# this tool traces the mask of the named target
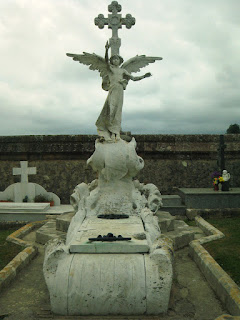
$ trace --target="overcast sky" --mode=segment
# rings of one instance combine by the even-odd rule
[[[214,134],[224,133],[230,124],[240,123],[240,25],[239,20],[240,0],[121,0],[123,17],[129,12],[136,20],[136,24],[130,30],[123,26],[119,33],[122,43],[120,53],[126,61],[137,54],[163,57],[163,61],[158,61],[143,69],[136,76],[150,71],[153,76],[138,82],[130,82],[125,92],[123,111],[122,130],[140,134],[195,134],[199,133]],[[101,88],[101,79],[97,71],[90,71],[88,67],[80,64],[67,57],[66,52],[75,53],[90,52],[104,56],[105,43],[112,36],[109,28],[99,29],[94,23],[94,19],[99,13],[108,14],[108,5],[111,1],[95,0],[0,0],[0,135],[57,134],[96,134],[95,122],[101,110],[107,95]]]

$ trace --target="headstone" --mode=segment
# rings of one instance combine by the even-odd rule
[[[0,200],[10,200],[14,202],[20,203],[24,202],[27,203],[31,203],[35,202],[35,197],[40,195],[45,197],[46,201],[52,200],[55,206],[60,206],[60,198],[55,194],[51,192],[47,192],[42,186],[36,183],[30,183],[27,176],[36,174],[36,167],[28,167],[28,161],[20,161],[20,168],[13,168],[13,175],[21,175],[21,181],[13,184],[8,187],[2,192],[0,192]]]
[[[101,113],[96,123],[99,136],[95,144],[95,151],[86,163],[97,173],[98,178],[89,184],[81,183],[75,188],[71,201],[76,212],[71,221],[67,234],[66,242],[57,239],[49,243],[46,249],[43,269],[46,282],[49,290],[51,303],[51,310],[55,313],[63,315],[119,315],[160,314],[166,312],[168,308],[173,273],[172,265],[173,250],[171,240],[162,237],[156,213],[162,205],[161,195],[157,187],[151,183],[146,185],[134,179],[136,175],[144,166],[144,160],[136,154],[136,142],[134,138],[128,143],[120,138],[123,98],[123,93],[129,80],[141,80],[150,76],[150,73],[136,77],[130,74],[138,71],[143,67],[163,58],[157,57],[148,57],[141,55],[128,60],[121,66],[123,59],[119,56],[120,40],[117,33],[119,28],[124,24],[129,28],[135,23],[135,19],[128,15],[123,19],[119,13],[122,7],[114,0],[108,8],[111,13],[106,19],[102,14],[95,19],[95,24],[102,28],[106,25],[112,29],[112,37],[109,42],[112,50],[112,57],[108,59],[108,42],[106,46],[105,59],[95,54],[66,54],[74,60],[89,66],[90,70],[98,70],[103,80],[103,89],[109,92]]]

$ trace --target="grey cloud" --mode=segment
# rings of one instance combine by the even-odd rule
[[[236,0],[188,1],[163,0],[159,2],[152,0],[134,0],[130,1],[122,0],[122,14],[131,13],[136,19],[136,25],[128,31],[125,27],[118,31],[122,40],[121,53],[126,60],[137,54],[162,56],[163,60],[141,70],[140,74],[150,71],[153,77],[140,82],[130,83],[125,93],[122,128],[138,133],[223,133],[231,123],[237,122],[240,117],[240,92],[239,23],[238,15],[240,4]],[[69,0],[51,0],[26,2],[23,8],[20,0],[4,1],[0,23],[1,48],[0,74],[0,134],[27,134],[96,133],[95,122],[107,95],[101,88],[101,79],[98,72],[94,72],[67,57],[66,52],[81,53],[85,51],[104,55],[105,42],[111,36],[111,30],[107,28],[100,30],[94,25],[93,20],[100,12],[106,16],[109,1]]]

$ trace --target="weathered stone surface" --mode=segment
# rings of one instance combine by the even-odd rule
[[[55,238],[47,244],[43,271],[50,294],[52,312],[64,315],[100,315],[119,314],[126,315],[162,313],[167,311],[172,281],[172,242],[168,239],[160,239],[161,233],[158,223],[158,218],[154,215],[162,204],[160,192],[156,186],[150,183],[145,185],[133,179],[137,173],[144,165],[143,159],[137,155],[135,138],[128,143],[120,139],[114,142],[97,139],[95,144],[96,150],[87,162],[98,175],[97,179],[88,184],[84,183],[78,184],[70,198],[71,203],[76,213],[73,217],[66,217],[65,222],[71,219],[67,234],[66,243]],[[107,236],[113,240],[113,235],[118,240],[110,242],[99,240],[99,236],[103,238]],[[120,242],[119,236],[126,238]],[[51,221],[53,226],[55,221]]]
[[[159,314],[167,311],[172,279],[172,252],[171,243],[162,239],[160,241],[161,249],[156,249],[151,255],[147,254],[136,254],[131,253],[125,254],[69,254],[65,247],[57,240],[49,244],[47,248],[44,264],[44,274],[50,293],[52,311],[58,314],[69,315],[85,315],[89,314],[98,315],[121,314],[125,315],[138,314]]]
[[[191,220],[195,220],[193,219],[197,216],[202,216],[204,219],[208,219],[213,217],[216,218],[227,218],[236,217],[240,216],[240,208],[221,208],[223,209],[217,208],[219,209],[187,209],[186,212],[186,216]]]
[[[167,233],[165,232],[173,231],[174,229],[174,223],[175,217],[170,214],[169,212],[163,211],[158,211],[156,214],[156,215],[158,218],[159,227],[160,227],[162,233]]]
[[[0,201],[0,213],[13,213],[32,212],[30,213],[39,212],[45,212],[50,208],[50,204],[48,203],[10,203],[12,202],[6,203],[1,203]]]
[[[27,222],[25,223],[32,221],[38,221],[45,220],[48,216],[52,217],[60,215],[65,213],[69,213],[73,212],[73,209],[71,205],[49,206],[49,203],[40,203],[40,205],[43,205],[44,210],[36,212],[32,205],[36,206],[38,204],[34,203],[28,203],[29,207],[27,207],[26,211],[25,209],[15,210],[15,212],[11,211],[6,213],[4,209],[2,213],[0,211],[0,221],[6,222],[7,221],[11,222],[16,221]],[[21,205],[25,205],[22,202]],[[47,208],[44,207],[47,206]]]
[[[170,206],[181,206],[182,204],[182,200],[180,196],[178,195],[162,195],[162,197],[163,207]]]
[[[226,192],[218,191],[217,192],[210,188],[179,188],[178,191],[182,198],[185,204],[188,209],[214,209],[218,208],[222,209],[227,208],[240,208],[240,188],[233,188]]]
[[[141,240],[135,238],[134,235],[140,233],[145,233],[143,226],[142,221],[140,217],[133,216],[126,219],[115,219],[113,220],[99,219],[95,217],[85,219],[78,231],[77,235],[74,239],[70,244],[70,249],[69,249],[71,253],[144,253],[149,252],[149,246],[147,242],[146,238]],[[88,238],[97,238],[99,234],[103,236],[108,234],[110,232],[117,237],[119,234],[123,237],[130,237],[132,240],[124,241],[105,242],[97,241],[89,241]]]
[[[56,230],[56,224],[54,220],[51,219],[40,228],[36,231],[36,242],[41,244],[45,244],[50,240],[58,238],[61,239],[66,239],[66,233],[58,230]]]
[[[72,212],[64,214],[63,214],[60,216],[56,218],[56,228],[57,230],[62,231],[67,233],[71,220],[73,217],[75,213],[76,212]]]
[[[58,283],[57,288],[53,288],[55,292],[50,292],[52,310],[57,314],[86,315],[91,314],[95,315],[118,314],[142,314],[146,312],[147,305],[145,281],[144,255],[128,254],[94,255],[88,254],[82,255],[76,254],[74,255],[69,255],[68,264],[58,270],[57,271],[55,283]],[[69,272],[68,278],[66,272]],[[65,299],[61,298],[66,295]],[[65,286],[63,281],[65,279]]]
[[[95,187],[92,192],[88,192],[87,187],[82,184],[84,190],[80,190],[78,209],[86,208],[86,215],[116,214],[120,215],[123,214],[131,215],[134,209],[133,205],[138,206],[137,202],[140,202],[138,198],[135,201],[135,194],[137,191],[133,182],[133,178],[144,166],[144,160],[138,156],[135,150],[136,148],[136,142],[134,138],[128,143],[122,140],[117,141],[114,143],[96,141],[96,149],[92,156],[88,159],[87,163],[98,173],[98,179]],[[139,197],[141,197],[140,192]]]

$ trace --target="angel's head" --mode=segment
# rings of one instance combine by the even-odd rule
[[[118,55],[113,55],[112,57],[111,55],[110,62],[111,64],[117,66],[121,65],[123,62],[124,61],[122,57]]]

